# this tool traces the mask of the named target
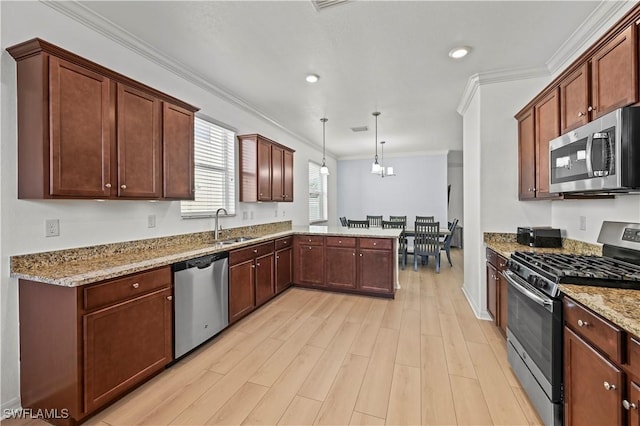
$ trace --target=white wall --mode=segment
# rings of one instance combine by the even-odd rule
[[[0,238],[1,341],[1,408],[13,407],[19,404],[17,296],[17,280],[9,278],[8,256],[18,254],[203,231],[212,229],[212,219],[182,220],[179,213],[180,202],[112,201],[107,202],[58,200],[54,201],[17,200],[16,70],[15,62],[5,50],[7,47],[34,37],[39,37],[199,107],[203,113],[236,128],[239,133],[260,133],[296,150],[294,161],[294,203],[237,203],[237,216],[220,219],[224,228],[291,219],[295,225],[308,224],[308,160],[321,161],[321,150],[310,147],[270,123],[189,81],[176,76],[168,70],[39,2],[0,2],[1,18],[1,81],[2,89],[1,114],[0,175],[1,219]],[[329,178],[329,219],[336,222],[336,181],[338,173],[333,173]],[[44,238],[44,220],[55,217],[60,220],[60,237]],[[157,215],[157,227],[150,229],[145,226],[148,213]],[[337,169],[335,159],[327,158],[328,165],[332,171]],[[244,210],[253,215],[254,220],[241,220]]]
[[[383,215],[386,220],[389,215],[406,215],[409,224],[414,221],[416,215],[435,216],[435,220],[447,224],[447,154],[409,157],[397,157],[385,158],[385,165],[393,166],[396,176],[382,178],[370,173],[372,159],[350,160],[338,160],[338,169],[340,183],[338,190],[338,216],[344,216],[350,219],[366,219],[366,215]]]
[[[459,226],[463,226],[464,212],[463,193],[464,195],[463,170],[463,151],[449,151],[448,155],[447,174],[447,181],[448,185],[451,185],[450,196],[448,207],[448,221],[452,221],[457,218],[459,221]]]

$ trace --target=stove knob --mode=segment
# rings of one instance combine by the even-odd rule
[[[509,259],[508,261],[507,259],[507,267],[511,270],[515,272],[518,272],[521,268],[521,267],[518,263],[513,261]]]

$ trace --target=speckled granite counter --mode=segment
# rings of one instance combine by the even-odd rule
[[[488,248],[490,248],[508,259],[514,251],[530,251],[542,253],[567,253],[589,255],[602,255],[602,250],[601,245],[588,243],[576,240],[564,238],[562,240],[563,248],[547,248],[531,247],[519,244],[516,240],[516,234],[512,233],[484,233],[484,241]]]
[[[373,228],[365,229],[319,226],[308,226],[292,227],[290,221],[226,230],[222,239],[234,238],[240,236],[252,236],[252,240],[230,244],[223,244],[214,240],[212,232],[206,232],[72,249],[15,256],[11,257],[11,277],[64,286],[79,286],[171,264],[209,254],[236,249],[276,238],[297,234],[331,235],[360,237],[397,238],[402,230]]]
[[[589,308],[608,320],[636,336],[640,336],[640,311],[637,306],[640,306],[640,291],[634,290],[618,289],[565,284],[560,284],[560,291],[571,298]]]

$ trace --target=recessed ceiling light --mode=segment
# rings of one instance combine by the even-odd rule
[[[449,51],[449,56],[454,59],[460,59],[464,57],[471,51],[471,47],[467,46],[459,46]]]
[[[310,83],[315,83],[319,80],[319,76],[316,74],[310,74],[306,76],[306,81]]]

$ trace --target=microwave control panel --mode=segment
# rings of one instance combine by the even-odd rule
[[[629,228],[625,228],[624,231],[622,238],[623,241],[627,241],[640,243],[640,229]]]

